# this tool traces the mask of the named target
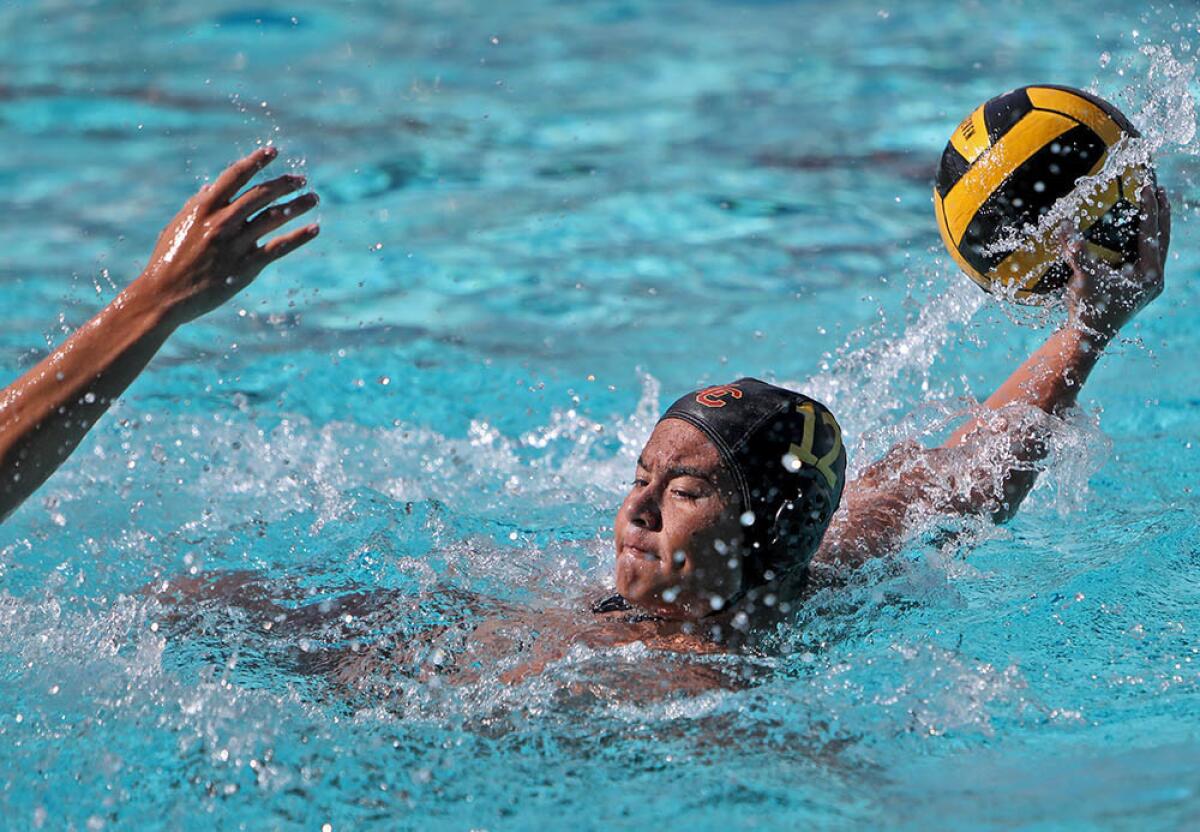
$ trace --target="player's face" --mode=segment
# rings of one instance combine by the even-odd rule
[[[732,477],[722,464],[717,449],[698,428],[676,418],[660,422],[640,455],[631,490],[619,509],[615,523],[616,569],[617,590],[628,600],[668,616],[694,618],[710,613],[741,586],[741,531],[740,508]]]

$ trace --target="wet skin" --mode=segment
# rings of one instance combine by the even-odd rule
[[[665,618],[697,619],[722,607],[724,600],[741,588],[742,574],[740,551],[742,537],[741,510],[733,479],[723,466],[717,449],[699,429],[677,418],[660,421],[640,455],[632,488],[618,511],[615,522],[616,588],[628,601]]]

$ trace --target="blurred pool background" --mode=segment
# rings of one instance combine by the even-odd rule
[[[1199,537],[1194,483],[1200,422],[1195,234],[1194,57],[1200,19],[1192,4],[848,2],[371,2],[170,4],[72,1],[0,5],[0,382],[14,379],[137,275],[162,225],[207,176],[267,140],[322,193],[322,236],[217,312],[179,333],[63,469],[0,530],[0,825],[5,828],[620,829],[656,824],[682,828],[1186,828],[1200,814]],[[1046,334],[1034,315],[1007,313],[954,272],[940,248],[929,199],[934,167],[950,131],[975,105],[1005,89],[1039,81],[1089,88],[1122,106],[1155,145],[1176,221],[1167,291],[1097,370],[1050,469],[1016,521],[953,549],[916,539],[897,565],[869,569],[843,594],[822,598],[780,637],[780,652],[754,661],[762,680],[749,690],[631,701],[597,683],[590,699],[568,693],[610,671],[647,679],[675,671],[674,660],[645,650],[578,651],[541,677],[510,688],[492,679],[459,689],[401,681],[349,697],[295,670],[299,636],[269,637],[237,609],[208,603],[182,636],[158,626],[165,612],[139,591],[152,580],[248,569],[268,595],[325,598],[373,587],[416,601],[397,617],[416,628],[433,616],[420,599],[452,586],[518,605],[568,604],[609,580],[608,525],[659,408],[687,388],[749,374],[802,385],[828,400],[846,427],[856,468],[901,436],[934,437],[946,415],[987,394]]]

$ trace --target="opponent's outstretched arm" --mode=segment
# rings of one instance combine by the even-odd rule
[[[250,283],[266,265],[313,239],[319,231],[316,223],[293,230],[259,246],[259,240],[317,204],[316,194],[307,193],[278,205],[271,204],[304,186],[303,177],[287,175],[261,183],[239,195],[239,191],[278,154],[273,147],[265,147],[235,163],[193,197],[162,232],[145,271],[100,312],[37,365],[0,393],[0,521],[8,516],[61,465],[108,407],[132,382],[175,329],[224,303]]]
[[[924,449],[912,441],[895,447],[848,485],[842,506],[827,535],[817,559],[849,565],[893,551],[902,543],[908,523],[918,514],[932,511],[949,514],[990,514],[999,522],[1013,516],[1038,476],[1036,462],[1045,456],[1044,420],[1029,419],[1031,407],[1056,417],[1074,405],[1081,389],[1106,346],[1133,316],[1161,293],[1170,238],[1170,209],[1164,190],[1148,184],[1142,189],[1138,261],[1120,273],[1092,260],[1077,241],[1067,247],[1074,274],[1067,288],[1068,320],[987,399],[980,414],[966,422],[940,448]]]

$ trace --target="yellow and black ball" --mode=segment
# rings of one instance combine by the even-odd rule
[[[1070,217],[1077,226],[1090,253],[1114,266],[1136,259],[1139,188],[1150,173],[1146,167],[1133,165],[1089,183],[1085,192],[1073,194],[1079,179],[1101,174],[1113,146],[1124,136],[1139,137],[1137,130],[1115,107],[1091,94],[1062,86],[1039,85],[1020,88],[992,99],[974,110],[954,131],[940,161],[933,197],[941,236],[958,265],[985,291],[1000,291],[1019,300],[1034,301],[1061,288],[1070,276],[1070,268],[1061,260],[1060,242],[1044,219],[1061,199],[1071,196]]]

